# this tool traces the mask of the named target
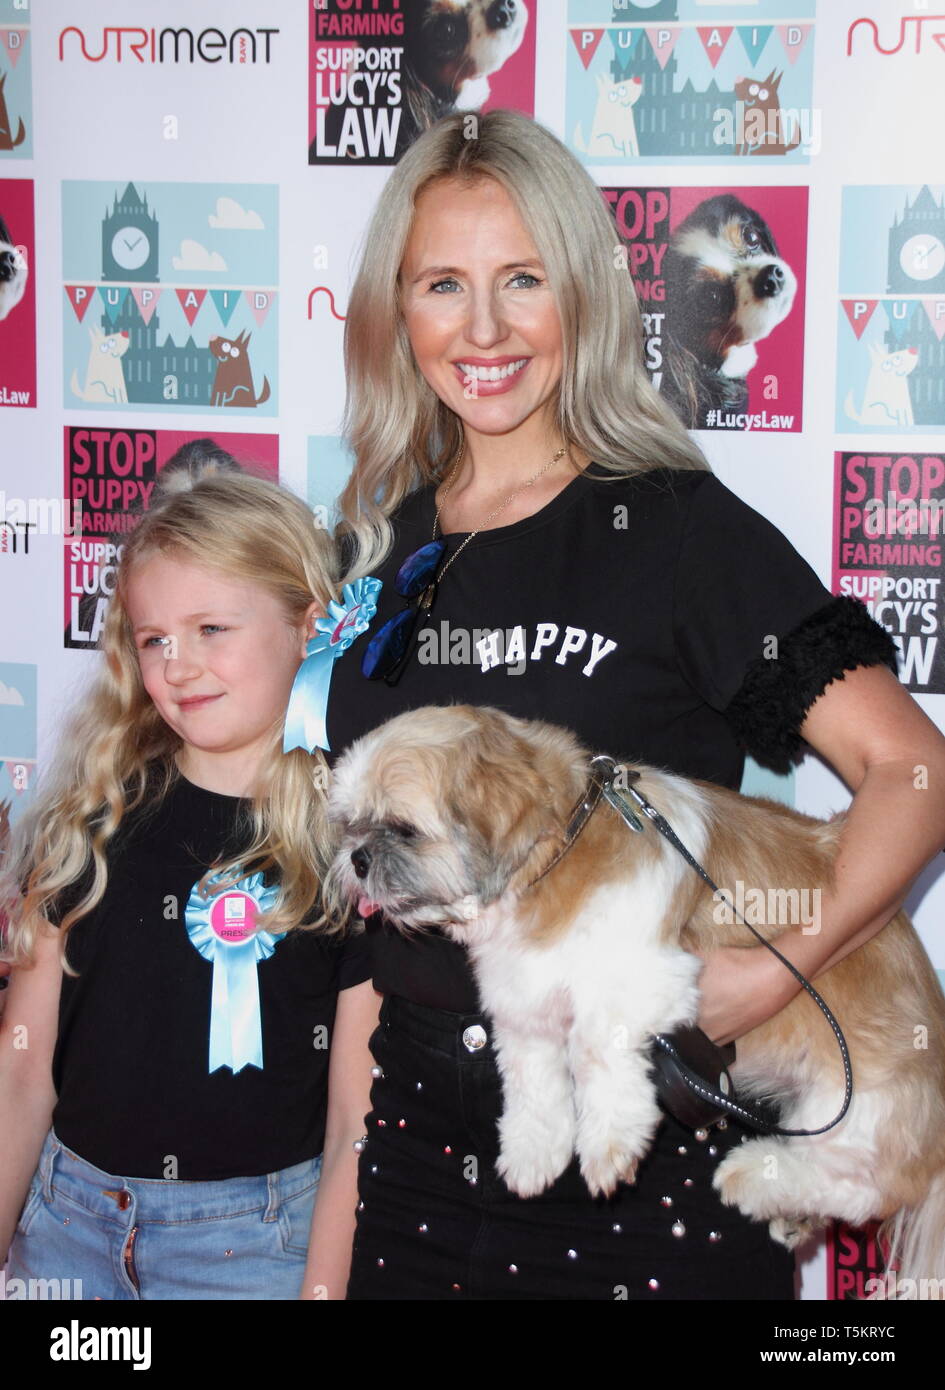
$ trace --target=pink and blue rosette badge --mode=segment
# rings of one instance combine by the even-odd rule
[[[262,1038],[257,965],[272,955],[281,937],[256,928],[256,916],[272,907],[277,896],[277,888],[264,886],[262,873],[254,873],[215,893],[211,886],[222,879],[219,873],[208,878],[208,894],[201,894],[199,882],[192,888],[185,910],[185,926],[193,946],[213,965],[209,1049],[209,1073],[227,1065],[235,1074],[248,1064],[263,1068]]]
[[[334,661],[368,628],[377,611],[377,598],[383,582],[368,575],[342,588],[342,602],[329,601],[326,616],[315,621],[315,634],[307,643],[306,656],[300,667],[291,690],[284,728],[283,752],[300,747],[310,752],[316,747],[329,750],[326,727],[328,696]]]

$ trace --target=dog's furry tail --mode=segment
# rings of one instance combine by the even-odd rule
[[[925,1197],[918,1206],[902,1208],[882,1224],[879,1233],[881,1242],[888,1245],[888,1266],[898,1263],[894,1278],[902,1298],[945,1300],[945,1170],[941,1170],[934,1179]]]

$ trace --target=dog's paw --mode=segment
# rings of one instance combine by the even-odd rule
[[[550,1186],[570,1164],[574,1149],[574,1129],[567,1110],[554,1110],[554,1124],[547,1114],[539,1118],[507,1109],[499,1122],[500,1150],[495,1168],[511,1192],[523,1197],[536,1196]]]
[[[756,1220],[773,1220],[782,1216],[778,1182],[771,1176],[769,1164],[771,1154],[767,1146],[756,1140],[735,1149],[720,1163],[713,1176],[712,1181],[724,1204],[737,1207],[746,1215]]]
[[[511,1192],[523,1198],[536,1196],[550,1187],[566,1168],[571,1158],[570,1148],[566,1157],[546,1150],[540,1152],[534,1148],[517,1152],[509,1151],[504,1144],[496,1163],[496,1170]]]
[[[817,1231],[822,1223],[812,1218],[778,1217],[771,1220],[769,1224],[769,1232],[773,1240],[783,1245],[789,1250],[793,1250],[806,1241]]]
[[[606,1149],[590,1154],[585,1152],[580,1155],[580,1168],[582,1176],[592,1196],[611,1196],[620,1182],[634,1184],[641,1155],[615,1141]]]

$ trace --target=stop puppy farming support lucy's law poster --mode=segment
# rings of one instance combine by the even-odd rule
[[[867,605],[874,618],[890,631],[899,652],[901,682],[913,693],[945,693],[945,655],[939,635],[942,629],[942,536],[945,507],[945,456],[938,454],[894,454],[838,452],[835,457],[833,592],[854,596]]]
[[[78,426],[64,428],[64,496],[72,505],[72,535],[64,538],[64,647],[93,649],[104,624],[124,535],[133,530],[148,508],[159,474],[182,446],[198,436],[191,432]],[[239,463],[256,474],[278,481],[278,435],[214,432],[212,442],[227,451]]]

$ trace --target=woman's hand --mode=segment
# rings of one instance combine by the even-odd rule
[[[765,948],[759,945],[752,947],[720,947],[706,953],[696,952],[706,963],[698,981],[702,999],[697,1024],[715,1043],[723,1045],[744,1035],[777,1013],[791,1000],[800,987],[788,970]]]

